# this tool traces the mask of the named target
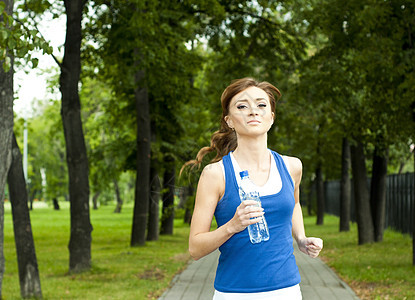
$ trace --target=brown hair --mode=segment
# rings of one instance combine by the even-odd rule
[[[228,125],[225,120],[225,118],[229,112],[229,106],[233,97],[242,91],[250,87],[257,87],[265,91],[269,98],[272,112],[275,111],[276,102],[281,96],[280,91],[273,85],[265,81],[259,82],[252,78],[248,77],[240,79],[234,80],[224,91],[221,96],[222,114],[220,126],[220,129],[213,134],[211,138],[211,143],[209,147],[208,146],[201,148],[197,154],[196,159],[189,161],[183,165],[181,172],[187,165],[200,167],[204,156],[216,150],[216,156],[210,161],[213,163],[221,160],[223,156],[227,155],[231,151],[235,150],[237,146],[237,140],[236,133]]]

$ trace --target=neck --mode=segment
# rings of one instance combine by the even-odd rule
[[[269,162],[269,154],[267,144],[267,135],[253,139],[241,138],[238,135],[238,145],[233,154],[242,168],[243,167],[247,168],[248,167],[261,169],[264,165],[268,166]]]

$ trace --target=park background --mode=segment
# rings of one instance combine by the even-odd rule
[[[178,176],[183,163],[193,158],[201,147],[209,145],[211,133],[219,129],[221,92],[234,79],[248,76],[272,82],[283,94],[277,106],[276,121],[269,134],[269,147],[283,154],[300,157],[304,167],[301,191],[307,234],[321,236],[326,242],[323,258],[355,289],[361,298],[400,299],[413,297],[415,251],[411,247],[415,218],[413,177],[404,173],[414,172],[415,20],[415,1],[258,1],[35,1],[0,1],[1,93],[0,102],[0,194],[7,200],[0,207],[1,220],[0,267],[1,291],[4,298],[40,296],[49,299],[83,297],[87,291],[96,291],[87,298],[110,299],[115,293],[124,299],[157,297],[167,287],[172,276],[187,264],[187,236],[199,170],[189,170]],[[21,102],[19,91],[30,85],[30,79],[13,81],[14,74],[32,68],[45,85],[44,97],[35,96],[42,85],[33,87],[33,97],[22,112],[12,113],[13,101]],[[63,18],[67,24],[57,44],[42,29],[42,21]],[[392,214],[394,219],[404,219],[405,230],[389,222],[392,207],[399,207],[400,214]],[[390,200],[391,173],[400,183],[394,200]],[[54,63],[44,68],[38,63],[44,56]],[[115,282],[126,283],[114,290]],[[123,298],[120,292],[131,293]]]

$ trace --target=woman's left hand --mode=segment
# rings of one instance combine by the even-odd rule
[[[309,238],[305,238],[300,241],[299,241],[298,245],[300,250],[304,253],[313,258],[317,257],[322,249],[323,247],[323,243],[322,239],[318,238],[311,237]]]

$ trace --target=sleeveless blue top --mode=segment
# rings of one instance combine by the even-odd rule
[[[282,158],[278,153],[271,151],[274,156],[282,182],[282,188],[278,193],[260,197],[271,237],[268,241],[257,244],[251,244],[247,228],[233,236],[219,248],[220,254],[214,285],[215,289],[221,292],[238,293],[253,293],[270,291],[293,286],[300,282],[300,276],[293,252],[292,223],[292,216],[295,203],[294,194],[294,184]],[[234,215],[237,208],[240,204],[239,192],[234,170],[231,160],[230,153],[222,158],[225,171],[225,194],[218,203],[214,214],[219,227],[228,222]]]

